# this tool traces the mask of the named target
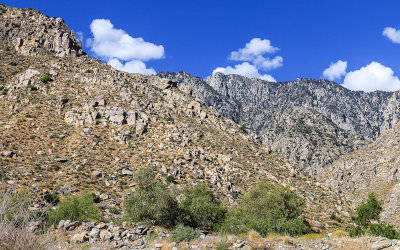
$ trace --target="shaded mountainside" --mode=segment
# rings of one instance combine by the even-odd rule
[[[388,223],[395,223],[398,227],[400,224],[400,175],[399,171],[400,163],[400,124],[393,128],[384,132],[376,141],[350,154],[341,157],[328,167],[326,173],[317,177],[328,186],[340,193],[348,200],[358,203],[367,196],[368,192],[376,192],[380,198],[385,200],[383,213],[381,214],[381,218]]]
[[[367,93],[360,91],[351,91],[331,81],[310,79],[298,79],[293,82],[281,82],[277,83],[269,82],[258,79],[251,79],[237,75],[225,75],[218,73],[205,79],[194,77],[185,72],[178,73],[161,73],[160,76],[176,80],[180,88],[192,90],[193,95],[225,116],[257,133],[271,149],[282,154],[290,160],[312,173],[331,163],[341,155],[357,149],[375,139],[384,131],[393,127],[400,120],[400,92],[380,92]]]
[[[76,193],[84,190],[93,191],[101,197],[101,206],[105,219],[115,216],[109,211],[114,207],[121,207],[124,195],[134,189],[133,177],[138,169],[148,166],[156,166],[159,178],[164,180],[171,175],[175,181],[177,189],[203,181],[209,184],[225,204],[234,204],[259,178],[291,186],[293,190],[307,200],[306,217],[317,230],[338,226],[329,217],[333,212],[346,218],[349,203],[341,203],[339,196],[314,182],[312,178],[261,145],[250,132],[244,133],[238,124],[224,117],[214,110],[183,91],[179,90],[174,82],[154,76],[148,77],[137,74],[130,74],[118,71],[85,55],[73,32],[68,29],[61,19],[51,18],[30,9],[18,9],[1,6],[0,24],[0,68],[2,72],[0,82],[0,160],[2,184],[9,189],[20,189],[24,187],[32,189],[39,198],[47,191],[55,191],[61,194]],[[236,104],[225,97],[215,97],[215,102],[221,103],[218,109],[229,109]],[[204,94],[216,91],[206,85],[203,90]]]

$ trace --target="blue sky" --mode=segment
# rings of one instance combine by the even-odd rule
[[[287,0],[265,1],[250,0],[244,1],[173,0],[119,1],[84,1],[6,0],[1,3],[15,7],[32,7],[52,17],[62,17],[73,30],[82,32],[85,40],[92,37],[90,25],[94,19],[109,19],[115,29],[121,29],[134,38],[141,37],[147,42],[163,46],[164,52],[162,59],[146,59],[144,63],[158,72],[167,71],[187,71],[193,75],[204,77],[210,75],[218,67],[234,66],[244,62],[228,60],[231,52],[242,48],[254,38],[268,39],[273,47],[280,49],[275,52],[262,54],[272,60],[278,55],[283,58],[282,66],[267,70],[260,70],[260,74],[269,74],[278,81],[290,81],[299,78],[325,78],[322,73],[331,63],[340,60],[347,62],[346,72],[356,71],[375,62],[379,63],[374,69],[379,70],[380,65],[393,70],[394,77],[400,76],[400,44],[393,42],[382,34],[385,27],[400,28],[400,1],[395,0],[375,1],[309,0],[305,1]],[[344,80],[345,75],[337,76],[333,79],[341,84]],[[84,48],[92,56],[98,56],[87,47]],[[355,79],[364,79],[357,74]],[[123,64],[129,61],[118,60]]]

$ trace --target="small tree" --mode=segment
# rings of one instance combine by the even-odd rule
[[[181,207],[184,214],[184,219],[186,224],[192,227],[198,227],[204,229],[208,229],[212,227],[223,220],[226,213],[226,209],[220,205],[220,203],[215,197],[212,191],[208,187],[205,183],[200,183],[195,186],[184,190],[184,198],[181,203]]]
[[[153,168],[149,168],[141,169],[137,174],[135,178],[136,186],[135,192],[129,195],[125,199],[125,213],[126,217],[129,221],[136,222],[152,223],[152,224],[169,227],[174,226],[179,215],[179,210],[178,203],[175,197],[164,183],[155,179],[155,176],[153,172]]]
[[[367,228],[373,220],[378,221],[379,221],[379,216],[382,210],[383,201],[381,201],[377,200],[376,195],[375,193],[369,193],[368,195],[368,199],[366,202],[364,201],[357,207],[356,211],[356,215],[353,219],[356,224],[362,227]]]
[[[295,235],[309,232],[309,227],[302,218],[298,217],[302,214],[305,205],[305,201],[287,187],[284,187],[278,184],[271,184],[265,181],[261,181],[257,186],[244,196],[242,201],[238,207],[230,211],[228,218],[222,227],[222,231],[237,233],[243,233],[254,230],[265,236],[270,233],[278,233]]]

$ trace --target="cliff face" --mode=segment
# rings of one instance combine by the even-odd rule
[[[163,73],[159,75],[176,80],[179,86],[190,86],[194,95],[208,105],[213,107],[224,116],[228,117],[255,132],[262,138],[267,147],[282,154],[294,163],[298,164],[311,173],[315,172],[331,163],[341,155],[350,152],[375,139],[384,131],[393,127],[400,120],[400,99],[399,92],[379,92],[367,93],[359,91],[351,91],[335,83],[326,80],[304,79],[299,79],[293,82],[272,83],[257,79],[251,79],[237,75],[230,75],[216,74],[205,79],[193,77],[184,72],[179,73]]]

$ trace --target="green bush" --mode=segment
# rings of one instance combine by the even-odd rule
[[[230,245],[229,243],[225,242],[220,242],[216,244],[215,247],[216,250],[225,250],[229,249]]]
[[[187,241],[189,241],[197,238],[200,236],[201,232],[190,227],[186,227],[180,224],[176,228],[172,230],[171,235],[171,239],[176,242]]]
[[[156,180],[153,172],[153,168],[144,168],[146,169],[141,169],[135,177],[136,187],[134,192],[126,197],[124,206],[125,210],[126,219],[133,222],[142,222],[147,224],[151,223],[152,224],[169,227],[174,226],[180,213],[177,200],[166,184],[160,181]]]
[[[80,222],[97,220],[100,218],[98,208],[95,204],[93,199],[93,195],[85,191],[81,195],[73,196],[66,196],[64,200],[59,203],[58,207],[49,214],[48,219],[49,224],[57,224],[60,220],[82,221]]]
[[[334,220],[340,223],[342,222],[342,219],[339,217],[334,213],[332,213],[330,217],[330,219]]]
[[[31,89],[32,91],[36,91],[39,89],[33,85],[29,84],[25,87],[28,89]]]
[[[349,230],[348,231],[350,237],[357,237],[361,236],[365,234],[365,232],[363,228],[359,226],[351,226]]]
[[[382,236],[391,239],[399,239],[400,237],[400,236],[399,232],[396,231],[393,225],[392,225],[380,223],[378,224],[370,224],[369,229],[370,233],[375,236]]]
[[[41,76],[40,81],[44,83],[47,83],[53,80],[52,79],[49,75],[47,75],[42,77]]]
[[[376,194],[372,193],[368,193],[368,199],[366,202],[364,201],[357,207],[356,211],[356,215],[353,219],[354,222],[358,225],[365,228],[370,224],[372,220],[379,221],[379,214],[381,213],[382,209],[383,201],[378,201],[376,197]]]
[[[168,184],[169,183],[175,183],[176,181],[174,176],[169,176],[171,175],[167,176],[166,180]]]
[[[59,198],[56,192],[52,192],[54,193],[46,193],[43,197],[44,201],[53,205],[57,205],[59,201]]]
[[[185,189],[183,193],[184,194],[184,198],[181,203],[181,207],[184,215],[184,222],[188,225],[195,228],[210,229],[215,225],[223,221],[226,213],[226,208],[222,207],[215,197],[212,191],[208,187],[205,183],[200,183],[193,187]]]
[[[310,232],[310,228],[306,221],[299,217],[302,213],[305,205],[305,201],[287,187],[284,187],[278,184],[271,184],[265,181],[260,181],[257,186],[244,196],[239,206],[231,210],[226,221],[222,224],[221,231],[234,234],[245,233],[253,229],[264,236],[273,233],[288,234],[293,235],[302,234]]]

